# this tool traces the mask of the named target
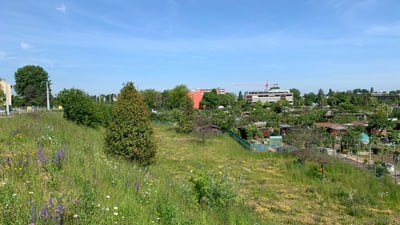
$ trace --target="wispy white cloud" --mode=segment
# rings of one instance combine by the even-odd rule
[[[32,48],[31,47],[31,45],[30,44],[25,42],[21,42],[20,45],[21,49],[25,49],[24,50]]]
[[[63,2],[61,6],[56,8],[56,10],[60,12],[65,14],[67,9],[67,7],[66,6]]]

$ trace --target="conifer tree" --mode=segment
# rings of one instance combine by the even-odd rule
[[[150,165],[154,160],[156,152],[156,143],[153,134],[153,130],[150,124],[150,120],[144,103],[139,92],[135,88],[133,82],[128,82],[122,89],[114,106],[112,112],[112,120],[106,131],[105,138],[105,153],[121,156],[129,160],[137,162],[142,165]]]

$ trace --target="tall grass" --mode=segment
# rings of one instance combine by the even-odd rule
[[[60,113],[43,112],[0,119],[0,224],[189,224],[371,224],[393,224],[400,223],[398,218],[400,194],[399,187],[386,177],[379,178],[339,161],[326,165],[326,178],[321,180],[318,173],[318,165],[312,163],[300,164],[290,155],[273,152],[252,152],[245,150],[227,135],[218,135],[210,137],[203,143],[195,136],[179,134],[171,127],[166,125],[155,125],[155,131],[159,144],[155,166],[144,168],[120,159],[108,156],[103,153],[103,129],[94,129],[76,125],[63,119]],[[199,187],[210,188],[203,200],[198,198],[200,189],[196,189],[194,184],[205,181]],[[223,204],[203,204],[207,202],[223,202]]]
[[[59,113],[38,113],[6,118],[1,118],[1,126],[0,138],[1,142],[0,155],[0,224],[153,224],[246,224],[259,221],[254,213],[244,213],[247,207],[236,205],[229,209],[217,208],[203,211],[194,199],[189,180],[183,179],[174,179],[173,174],[162,170],[161,159],[159,164],[149,168],[144,168],[117,158],[110,157],[103,153],[103,130],[79,126],[64,120]]]

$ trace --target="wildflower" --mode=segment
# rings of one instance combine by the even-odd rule
[[[102,205],[99,204],[96,206],[100,207]]]
[[[118,210],[118,207],[116,206],[115,205],[114,210]]]
[[[62,204],[62,199],[60,199],[60,203],[58,204],[61,204],[57,207],[56,211],[57,217],[57,221],[58,223],[56,224],[61,224],[62,220],[62,215],[64,208]]]
[[[74,213],[73,218],[77,218],[78,216],[79,215],[75,214]]]
[[[41,148],[38,150],[38,154],[40,162],[43,164],[45,163],[47,159],[45,155],[44,154],[43,148]]]
[[[110,199],[110,196],[108,195],[105,197],[108,199]]]
[[[53,160],[56,166],[57,166],[60,170],[62,166],[62,162],[65,157],[65,150],[63,149],[61,149],[57,151],[56,152]]]
[[[114,212],[114,215],[117,216],[118,216],[118,212]]]
[[[32,204],[31,215],[31,224],[34,224],[36,222],[37,218],[37,207],[36,203],[34,203]],[[32,201],[30,198],[30,203],[32,203]]]
[[[13,196],[11,197],[14,197],[18,195],[15,193],[11,195]]]
[[[27,194],[31,195],[35,193],[34,192],[31,191]]]
[[[45,219],[47,214],[47,207],[43,207],[41,211],[40,216],[41,219]]]
[[[108,206],[107,208],[105,208],[106,211],[110,211],[109,210]]]

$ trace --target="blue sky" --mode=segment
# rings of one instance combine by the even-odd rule
[[[282,89],[297,88],[303,93],[316,92],[320,89],[339,91],[374,87],[375,91],[400,89],[400,0],[145,0],[64,0],[20,0],[16,1],[0,1],[0,77],[13,82],[16,69],[28,65],[40,65],[48,72],[54,95],[64,88],[79,88],[91,94],[118,93],[124,82],[133,81],[139,90],[153,88],[160,91],[172,88],[183,83],[191,89],[221,87],[233,92],[262,89],[266,79],[271,84],[277,82]]]

